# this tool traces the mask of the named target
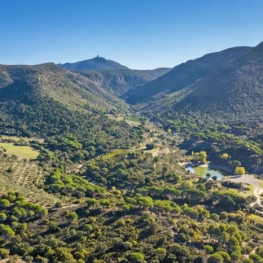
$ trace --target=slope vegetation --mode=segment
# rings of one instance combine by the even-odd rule
[[[191,87],[192,92],[176,105],[175,106],[176,110],[198,111],[219,117],[227,118],[232,121],[236,118],[240,120],[247,120],[251,119],[262,121],[263,78],[262,74],[263,68],[263,45],[261,44],[239,58],[231,62],[225,64],[214,72],[197,83],[194,83]]]
[[[195,81],[189,85],[166,96],[140,105],[143,112],[156,121],[163,123],[166,128],[174,132],[179,132],[186,139],[182,146],[190,152],[200,151],[205,149],[212,158],[213,162],[225,163],[227,166],[234,167],[243,164],[248,171],[258,173],[262,173],[261,163],[263,150],[262,126],[263,118],[262,99],[263,101],[263,79],[262,75],[263,67],[263,44],[261,44],[235,59],[223,64],[214,70],[209,74]],[[232,157],[223,161],[222,154],[227,153]]]
[[[96,140],[89,144],[101,149],[107,144],[106,149],[111,144],[116,147],[115,143],[122,147],[131,140],[127,137],[132,130],[128,124],[124,121],[120,122],[108,119],[105,113],[112,111],[117,112],[122,110],[127,111],[123,104],[116,98],[109,94],[95,83],[80,75],[60,68],[53,64],[45,64],[34,66],[1,66],[1,76],[5,76],[1,79],[0,100],[0,132],[3,134],[31,136],[61,136],[69,134],[74,134],[69,138],[74,141],[74,135],[82,142]],[[108,144],[103,140],[109,140]]]
[[[209,74],[185,87],[149,104],[145,104],[145,108],[171,115],[175,113],[180,114],[197,115],[201,118],[206,115],[226,123],[245,121],[262,121],[262,109],[261,104],[263,97],[263,79],[261,73],[263,69],[263,49],[261,44],[238,58],[222,65]]]
[[[239,47],[235,48],[231,48],[220,52],[209,54],[195,60],[191,60],[175,67],[170,71],[161,77],[131,91],[126,94],[127,102],[134,104],[140,102],[155,99],[160,99],[166,95],[183,89],[204,77],[209,75],[226,63],[232,61],[246,53],[250,51],[251,48],[247,47]]]
[[[116,96],[120,97],[128,91],[133,89],[157,78],[168,72],[171,69],[167,68],[157,68],[159,69],[149,70],[104,70],[98,71],[90,70],[80,71],[79,73],[98,84],[110,93]]]

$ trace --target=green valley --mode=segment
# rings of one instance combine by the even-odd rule
[[[178,66],[171,70],[165,68],[152,71],[134,71],[113,61],[98,58],[65,65],[50,63],[32,66],[0,66],[0,258],[11,261],[69,263],[126,263],[237,262],[252,263],[263,262],[263,200],[262,195],[263,175],[262,98],[262,44],[254,48],[239,47],[208,55]],[[223,167],[230,172],[222,179],[208,173],[200,175],[183,167],[187,163],[198,166],[205,165]]]

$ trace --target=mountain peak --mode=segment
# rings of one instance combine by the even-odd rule
[[[263,42],[260,43],[254,48],[258,49],[262,49],[263,51]]]
[[[104,57],[100,57],[98,54],[98,56],[91,59],[81,61],[73,63],[71,63],[59,64],[59,66],[65,69],[72,70],[117,70],[121,70],[128,69],[128,68],[114,61],[105,59]]]
[[[103,62],[108,61],[103,57],[101,57],[98,55],[91,60],[94,60],[99,62]]]

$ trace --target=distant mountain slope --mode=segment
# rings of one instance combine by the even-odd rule
[[[215,116],[224,116],[230,119],[248,120],[248,118],[253,118],[256,120],[263,120],[263,106],[262,108],[263,94],[263,42],[256,47],[237,59],[229,62],[225,64],[210,75],[204,78],[190,87],[192,91],[183,99],[174,105],[174,110],[194,112],[198,111]]]
[[[187,62],[177,66],[167,73],[159,78],[148,83],[143,86],[127,92],[124,96],[128,102],[134,104],[143,101],[151,100],[154,98],[158,99],[165,96],[167,94],[181,90],[198,80],[210,74],[215,70],[220,67],[224,64],[237,58],[245,54],[252,49],[249,47],[235,47],[237,48],[232,48],[219,52],[208,54],[200,58],[193,60]]]
[[[171,69],[167,68],[159,68],[152,70],[128,70],[130,69],[122,70],[109,70],[97,71],[91,70],[79,71],[79,73],[98,84],[110,93],[116,96],[121,96],[129,90],[133,89],[157,78],[167,73]]]
[[[1,66],[0,71],[0,76],[5,76],[4,78],[0,78],[0,88],[5,88],[2,92],[11,90],[11,87],[17,91],[10,95],[15,97],[25,95],[25,86],[29,87],[32,93],[36,93],[37,92],[42,95],[47,96],[63,104],[72,105],[81,105],[81,102],[87,102],[91,108],[94,104],[98,108],[114,108],[117,99],[106,91],[90,80],[79,74],[64,70],[51,63],[44,64],[33,66]],[[24,83],[24,86],[19,84]]]
[[[83,76],[60,68],[52,63],[33,66],[0,66],[0,132],[13,134],[36,135],[53,135],[72,132],[83,136],[96,126],[98,130],[102,129],[103,121],[98,121],[103,111],[116,110],[124,106],[119,100],[91,81]],[[103,117],[106,123],[108,121]]]
[[[97,57],[90,59],[73,63],[58,64],[58,66],[68,70],[113,70],[123,70],[128,69],[127,67],[120,64],[114,61],[105,59],[105,58],[97,56]]]
[[[237,58],[223,64],[205,76],[182,88],[159,99],[152,100],[143,104],[144,110],[151,111],[152,117],[157,112],[161,115],[163,120],[180,118],[180,116],[194,116],[195,120],[205,123],[205,118],[209,117],[219,122],[231,123],[243,121],[247,123],[250,121],[263,122],[263,109],[262,105],[263,97],[263,42],[256,47],[247,49],[245,53]],[[190,73],[190,79],[194,78]],[[193,75],[197,74],[193,71]]]

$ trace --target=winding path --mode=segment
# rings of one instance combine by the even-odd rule
[[[254,191],[253,193],[257,200],[249,205],[251,206],[249,207],[254,207],[256,204],[261,207],[263,208],[263,206],[261,203],[260,195],[263,193],[263,190],[259,184],[258,179],[255,178],[254,175],[245,174],[240,177],[237,178],[233,178],[229,179],[229,181],[238,182],[249,184],[254,186]],[[255,210],[262,215],[263,215],[263,211]]]

